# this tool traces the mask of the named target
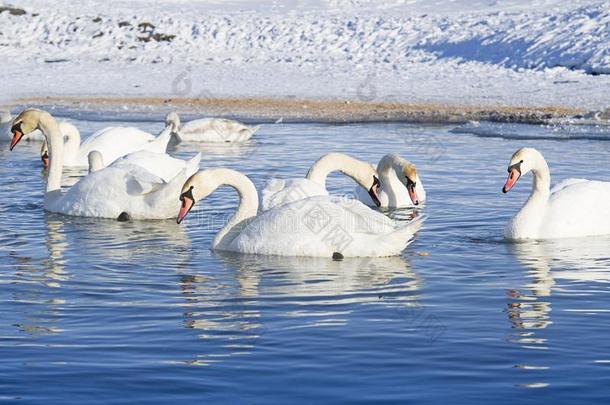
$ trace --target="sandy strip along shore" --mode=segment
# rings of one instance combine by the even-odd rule
[[[573,108],[547,106],[543,107],[483,106],[451,104],[415,104],[333,100],[262,98],[174,98],[152,97],[63,97],[42,97],[17,99],[12,106],[34,106],[73,109],[163,113],[175,110],[181,113],[194,113],[213,116],[238,117],[255,120],[268,121],[282,119],[288,121],[348,122],[385,121],[396,121],[430,123],[461,123],[473,120],[528,123],[545,123],[552,119],[579,117],[585,115],[586,111]]]

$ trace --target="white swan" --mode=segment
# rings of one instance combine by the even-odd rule
[[[508,169],[508,178],[503,188],[503,192],[507,193],[515,184],[521,176],[531,171],[533,175],[533,184],[530,196],[519,212],[507,224],[504,231],[505,238],[509,240],[536,239],[546,239],[589,236],[610,234],[610,182],[592,181],[581,179],[569,179],[561,182],[550,191],[550,172],[547,164],[541,153],[532,148],[521,148],[512,156]]]
[[[377,178],[375,169],[369,164],[341,153],[329,153],[319,158],[311,167],[308,172],[306,178],[285,180],[281,179],[273,179],[268,181],[261,194],[261,209],[265,211],[274,207],[315,196],[327,196],[326,179],[331,172],[339,171],[356,181],[362,188],[368,192],[372,201],[378,201],[378,190],[379,182]]]
[[[158,153],[164,153],[175,129],[170,123],[157,137],[134,127],[110,127],[97,131],[81,143],[81,134],[74,125],[67,123],[62,123],[59,128],[66,138],[64,150],[63,163],[64,167],[86,167],[88,163],[88,156],[91,151],[98,151],[102,155],[104,163],[108,165],[121,157],[134,152],[143,150]],[[48,147],[44,141],[41,150],[41,158],[44,166],[48,168]]]
[[[166,182],[148,171],[123,159],[118,160],[108,167],[101,169],[95,163],[100,154],[92,153],[92,163],[93,171],[63,193],[61,189],[62,162],[64,143],[56,120],[48,112],[32,109],[24,111],[16,118],[12,129],[13,135],[12,148],[18,143],[22,136],[36,129],[41,129],[49,145],[50,155],[50,163],[44,200],[44,208],[49,211],[68,215],[93,217],[127,219],[159,219],[176,218],[175,202],[185,181],[199,169],[200,154],[191,159],[184,169],[170,181]]]
[[[177,220],[180,224],[197,201],[205,198],[222,185],[232,186],[238,192],[240,200],[237,210],[228,222],[217,234],[212,243],[212,248],[216,250],[255,254],[290,256],[303,256],[336,258],[347,257],[370,257],[399,255],[412,239],[416,231],[421,227],[423,219],[404,224],[400,224],[354,200],[342,200],[324,196],[312,197],[268,210],[257,216],[258,206],[258,198],[256,188],[249,178],[239,172],[229,169],[217,168],[202,171],[194,175],[185,183],[180,196],[181,204]]]
[[[415,165],[407,160],[395,154],[387,154],[378,162],[377,171],[380,185],[379,190],[379,204],[375,201],[371,199],[370,195],[362,192],[360,188],[356,189],[356,194],[359,200],[369,206],[374,205],[391,208],[412,207],[418,205],[426,200],[426,193],[422,183],[418,176]]]
[[[176,112],[170,112],[166,117],[166,125],[171,125],[178,129],[174,134],[179,142],[185,141],[186,142],[244,142],[250,139],[253,134],[261,127],[259,126],[248,126],[237,121],[219,118],[209,118],[190,121],[182,125],[179,117]]]
[[[13,137],[11,130],[12,123],[13,117],[9,111],[0,111],[0,142],[10,142]],[[41,131],[37,130],[23,137],[22,141],[33,141],[35,142],[40,141],[44,142],[45,138]],[[60,132],[66,136],[68,136],[72,131],[76,129],[72,124],[66,121],[59,121]]]

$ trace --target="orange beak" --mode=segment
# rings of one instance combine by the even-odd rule
[[[23,137],[23,133],[22,132],[18,130],[14,130],[13,133],[13,137],[11,141],[10,148],[11,152],[13,149],[19,142],[22,138]]]
[[[194,205],[194,200],[188,197],[183,195],[181,198],[181,206],[177,219],[177,223],[180,224],[184,219]]]
[[[509,168],[509,174],[505,184],[502,190],[504,194],[511,190],[518,180],[520,178],[521,174],[520,170],[516,167],[511,167],[513,168]]]
[[[45,152],[41,157],[42,162],[45,169],[48,169],[49,165],[49,156],[47,152]]]

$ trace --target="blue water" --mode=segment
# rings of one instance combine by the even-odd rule
[[[44,179],[38,158],[39,144],[21,143],[13,153],[0,143],[0,403],[80,404],[196,402],[205,403],[482,403],[605,403],[610,393],[610,238],[516,244],[504,243],[501,228],[526,199],[532,179],[527,175],[509,195],[501,194],[510,155],[524,144],[540,149],[549,161],[554,182],[571,176],[610,180],[607,158],[610,144],[599,137],[570,139],[537,126],[524,127],[528,134],[541,134],[523,140],[491,131],[482,136],[452,133],[452,126],[425,126],[393,123],[340,125],[310,124],[267,124],[244,146],[181,145],[171,153],[184,158],[201,148],[205,156],[201,167],[224,166],[242,170],[259,186],[272,177],[302,177],[311,163],[324,152],[341,151],[374,162],[390,151],[414,161],[428,194],[426,226],[401,257],[336,261],[218,254],[208,250],[213,236],[237,204],[235,192],[223,188],[201,203],[181,226],[172,221],[119,222],[46,214],[42,208]],[[85,134],[116,123],[82,115],[74,122]],[[162,129],[155,116],[140,116],[122,120],[156,132]],[[338,175],[331,178],[328,187],[338,194],[353,191],[352,183]]]

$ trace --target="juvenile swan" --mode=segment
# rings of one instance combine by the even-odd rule
[[[259,126],[248,126],[237,121],[219,118],[209,118],[190,121],[182,125],[179,117],[176,112],[171,112],[166,117],[166,125],[174,126],[177,129],[174,134],[178,142],[186,141],[187,142],[208,142],[212,143],[225,142],[231,142],[233,143],[244,142],[250,139],[253,134],[261,127]]]
[[[406,223],[398,223],[355,200],[346,201],[342,200],[335,201],[330,197],[322,196],[312,197],[265,211],[257,216],[258,206],[258,196],[254,185],[248,177],[236,171],[222,168],[203,170],[194,175],[185,183],[180,196],[181,204],[177,220],[178,224],[182,221],[196,202],[205,198],[222,185],[233,187],[238,193],[240,200],[237,210],[228,222],[218,233],[212,243],[212,249],[252,254],[292,256],[333,257],[370,257],[399,255],[411,241],[415,233],[421,227],[423,219]]]
[[[56,120],[47,112],[34,109],[24,110],[15,120],[11,131],[13,135],[11,151],[24,135],[39,128],[45,136],[49,146],[50,158],[49,171],[44,199],[44,208],[48,211],[67,215],[105,218],[158,219],[175,218],[175,202],[185,181],[199,169],[200,154],[191,159],[183,170],[167,183],[148,171],[123,159],[118,160],[110,166],[102,169],[101,153],[90,153],[91,173],[84,177],[66,191],[62,193],[61,186],[64,141]]]
[[[505,238],[509,240],[565,238],[610,234],[610,182],[592,181],[581,179],[569,179],[562,182],[550,190],[550,172],[546,161],[540,152],[532,148],[522,148],[515,152],[510,161],[508,168],[508,178],[502,191],[507,194],[521,177],[531,171],[533,175],[533,184],[530,196],[518,213],[507,224],[504,231]]]

